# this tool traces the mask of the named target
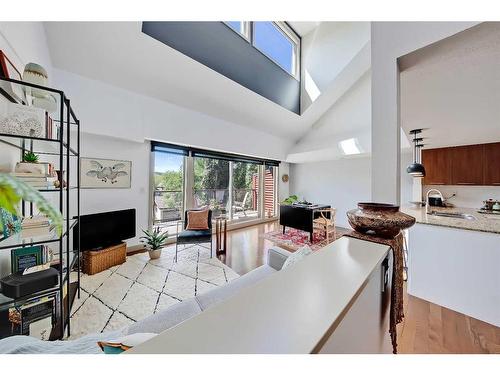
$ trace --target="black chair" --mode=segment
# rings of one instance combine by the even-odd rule
[[[178,246],[179,245],[210,243],[210,257],[212,257],[212,210],[209,210],[208,215],[208,224],[207,222],[208,229],[202,230],[186,230],[187,225],[188,221],[188,211],[198,211],[200,210],[185,210],[184,220],[177,223],[183,223],[183,231],[178,232],[176,244],[175,262],[177,262]]]

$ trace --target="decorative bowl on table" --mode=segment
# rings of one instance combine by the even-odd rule
[[[382,203],[360,202],[357,209],[354,209],[347,212],[348,221],[355,231],[362,233],[371,234],[379,237],[386,238],[394,238],[402,230],[411,227],[415,222],[415,218],[399,211],[399,206],[395,205]]]

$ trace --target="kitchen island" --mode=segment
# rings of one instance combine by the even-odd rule
[[[474,217],[469,219],[439,216],[427,214],[425,208],[401,207],[402,211],[416,218],[416,224],[408,231],[408,279],[407,290],[409,294],[462,313],[500,327],[500,215],[482,214],[471,208],[431,208],[439,212],[464,214]]]
[[[389,331],[389,309],[391,276],[391,253],[388,246],[347,237],[343,237],[313,253],[294,265],[270,275],[258,283],[243,290],[236,295],[167,330],[150,340],[127,351],[126,354],[177,353],[261,353],[293,353],[297,354],[316,353],[392,353]]]

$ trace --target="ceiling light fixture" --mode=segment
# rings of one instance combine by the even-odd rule
[[[407,167],[407,173],[415,177],[425,177],[425,169],[421,162],[421,150],[424,145],[419,143],[424,139],[416,136],[421,133],[423,129],[415,129],[410,131],[413,136],[414,149],[413,150],[413,158],[414,162]]]

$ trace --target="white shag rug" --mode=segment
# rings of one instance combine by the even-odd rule
[[[161,257],[155,260],[149,259],[148,253],[141,253],[127,257],[127,262],[91,276],[82,274],[81,281],[81,299],[75,298],[71,314],[71,333],[70,340],[89,334],[120,329],[137,321],[179,302],[225,284],[230,281],[240,276],[215,257],[210,258],[210,250],[196,245],[184,250],[179,246],[178,263],[174,263],[175,245],[163,249]]]

